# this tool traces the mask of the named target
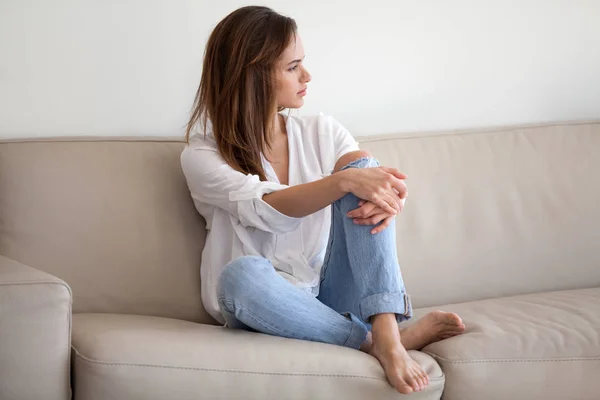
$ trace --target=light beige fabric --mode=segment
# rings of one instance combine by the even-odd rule
[[[466,334],[427,346],[423,351],[433,356],[440,364],[447,378],[443,400],[503,400],[507,399],[582,400],[600,399],[600,288],[568,291],[562,291],[486,300],[443,307],[443,310],[456,312],[461,315],[466,326]],[[421,309],[414,314],[419,317],[431,309]]]
[[[598,335],[600,308],[597,290],[550,293],[507,299],[498,297],[563,289],[600,287],[600,156],[600,122],[507,128],[477,132],[461,132],[403,137],[372,137],[359,139],[362,148],[371,151],[382,163],[408,173],[409,195],[404,212],[397,219],[398,251],[404,278],[415,307],[499,298],[447,307],[463,314],[469,330],[466,335],[428,347],[448,375],[445,399],[599,399]],[[0,142],[0,253],[61,278],[73,289],[75,311],[134,314],[213,323],[201,306],[199,264],[205,234],[204,223],[194,208],[178,162],[183,142],[143,138],[114,140],[86,138],[80,139]],[[396,398],[376,361],[359,352],[321,344],[288,340],[181,321],[151,317],[83,314],[76,316],[73,338],[74,348],[75,400],[119,398],[118,393],[129,399],[196,398],[206,393],[220,399],[229,396],[248,398]],[[54,311],[61,315],[51,329],[62,329],[66,296],[62,285],[9,287],[11,300],[8,304],[26,315],[24,321],[54,321]],[[430,358],[422,353],[413,353],[432,376],[432,385],[427,393],[411,395],[412,399],[439,397],[444,378]],[[36,355],[61,371],[65,352],[42,342],[19,354]],[[12,322],[0,326],[0,345],[4,346],[2,334],[22,345]],[[9,370],[11,391],[30,378]],[[62,299],[61,306],[40,299]],[[64,385],[51,394],[63,397]],[[46,339],[59,336],[51,330]]]
[[[290,339],[164,318],[103,314],[80,314],[74,316],[73,334],[75,395],[77,399],[93,400],[116,399],[141,400],[252,399],[262,400],[269,399],[397,399],[402,397],[387,382],[382,368],[376,359],[362,352],[344,347]],[[427,390],[411,395],[411,400],[440,399],[444,381],[443,374],[431,357],[423,353],[410,352],[429,374],[430,384]]]
[[[407,174],[408,196],[405,209],[397,219],[399,260],[408,290],[416,307],[422,307],[535,292],[600,286],[600,123],[520,127],[431,135],[359,138],[360,147],[371,152],[385,165],[396,167]]]
[[[70,288],[62,281],[48,274],[0,256],[0,400],[27,400],[31,399],[58,400],[68,400],[71,396],[69,380],[70,368],[71,298]]]
[[[360,137],[361,148],[371,151],[385,165],[397,167],[408,174],[409,196],[406,207],[397,221],[399,257],[406,283],[415,307],[550,290],[600,286],[600,271],[596,263],[600,249],[600,231],[594,222],[600,220],[600,182],[595,173],[600,170],[600,123],[590,123],[508,128],[488,131],[404,137]],[[200,301],[198,266],[205,233],[203,222],[195,210],[180,169],[179,155],[184,143],[157,139],[113,140],[88,138],[79,140],[18,142],[0,142],[0,253],[66,280],[73,289],[75,312],[116,312],[173,317],[210,323],[212,319],[198,305]]]
[[[361,148],[371,151],[383,164],[396,167],[408,174],[409,196],[405,209],[397,221],[399,257],[404,277],[415,308],[540,291],[600,286],[600,268],[596,268],[600,245],[600,232],[595,222],[600,220],[600,181],[596,174],[600,169],[600,123],[501,128],[487,132],[474,132],[406,137],[360,137]],[[94,139],[0,143],[0,220],[5,228],[0,231],[0,253],[58,276],[68,282],[75,294],[75,312],[116,312],[173,317],[194,321],[212,322],[200,304],[199,266],[205,224],[195,211],[178,162],[183,142],[139,139],[135,140]]]
[[[110,141],[98,139],[98,141],[45,141],[0,143],[0,244],[1,254],[50,273],[68,282],[74,291],[74,312],[117,312],[174,317],[193,321],[212,322],[201,305],[199,268],[205,233],[203,221],[195,210],[178,160],[184,143],[169,141]]]

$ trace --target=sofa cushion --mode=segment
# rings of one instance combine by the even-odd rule
[[[64,279],[74,291],[73,312],[99,312],[148,315],[184,319],[196,322],[213,322],[202,306],[200,290],[200,265],[205,233],[204,222],[195,209],[178,160],[185,143],[176,140],[142,139],[80,139],[18,141],[0,143],[0,254]]]
[[[175,400],[207,398],[214,399],[361,399],[371,398],[394,399],[401,397],[388,383],[379,362],[374,358],[357,350],[314,342],[295,340],[166,318],[107,314],[76,314],[73,319],[73,333],[72,337],[74,364],[73,383],[75,398],[89,400],[111,399],[146,400]],[[421,364],[429,375],[431,383],[426,390],[411,395],[411,400],[439,399],[443,389],[444,377],[437,363],[427,354],[412,351],[410,355]]]
[[[472,302],[443,307],[444,311],[456,311],[463,319],[466,326],[466,334],[427,346],[424,350],[439,362],[446,377],[445,400],[543,399],[550,400],[600,399],[600,288],[552,292]],[[415,312],[416,318],[431,309],[420,309]]]

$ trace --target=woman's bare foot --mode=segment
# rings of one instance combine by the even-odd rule
[[[406,350],[418,350],[429,344],[461,334],[465,331],[465,326],[459,316],[454,313],[439,311],[434,311],[429,313],[419,320],[406,328],[400,330],[401,341]]]
[[[383,367],[389,382],[400,393],[407,394],[422,390],[427,386],[429,382],[428,377],[419,364],[412,360],[400,340],[400,333],[397,326],[396,319],[394,314],[380,314],[373,317],[373,321],[372,338],[367,338],[373,343],[367,343],[368,353],[378,359]]]

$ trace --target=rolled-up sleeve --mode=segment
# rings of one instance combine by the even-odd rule
[[[323,176],[327,176],[333,173],[335,164],[345,154],[359,150],[359,144],[345,127],[331,116],[326,116],[321,113],[318,117],[318,139],[319,143],[318,148],[320,152],[320,157],[322,164],[322,168]]]
[[[333,118],[331,118],[331,123],[332,135],[334,144],[335,158],[336,161],[340,159],[344,154],[351,152],[360,150],[359,148],[359,144],[350,133],[343,125]]]
[[[284,233],[294,230],[299,226],[301,219],[283,214],[264,201],[262,197],[266,194],[287,188],[289,186],[271,182],[260,181],[258,175],[244,174],[231,168],[214,149],[200,148],[195,148],[188,145],[182,153],[181,160],[182,168],[192,197],[195,201],[224,209],[237,219],[245,227],[253,227],[270,233]]]

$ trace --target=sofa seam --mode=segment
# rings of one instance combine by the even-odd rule
[[[100,143],[104,142],[119,143],[171,143],[186,144],[185,137],[173,136],[159,136],[155,137],[139,136],[125,136],[121,137],[117,136],[62,136],[34,137],[5,139],[0,140],[0,144],[12,144],[35,143]]]
[[[496,127],[484,128],[473,128],[423,131],[422,132],[416,131],[403,132],[382,134],[378,135],[359,135],[354,138],[360,143],[367,143],[384,141],[402,139],[429,138],[437,137],[473,135],[482,134],[492,134],[502,132],[514,132],[539,128],[549,128],[570,126],[593,125],[600,125],[600,120],[594,120],[588,121],[585,120],[581,121],[560,121],[545,123],[540,123],[509,125],[501,125]]]
[[[508,124],[501,124],[496,126],[486,127],[472,127],[449,129],[437,129],[420,131],[416,130],[387,133],[372,135],[357,135],[353,137],[363,143],[389,140],[390,139],[400,139],[423,138],[442,136],[455,136],[477,134],[495,133],[505,131],[511,131],[527,129],[587,125],[596,125],[600,124],[600,120],[596,119],[578,119],[574,120],[561,120],[546,122],[539,122]],[[186,144],[185,137],[178,135],[160,135],[156,136],[140,135],[141,136],[131,135],[118,136],[112,135],[91,135],[87,136],[83,135],[63,136],[54,135],[46,137],[45,136],[35,137],[1,139],[0,144],[27,143],[60,143],[69,142],[73,143],[86,142],[103,142],[150,143],[154,142]]]
[[[564,358],[534,359],[491,359],[469,360],[453,360],[442,357],[434,354],[430,352],[424,352],[439,361],[452,364],[471,364],[494,363],[531,363],[562,362],[592,361],[600,361],[600,357],[580,357]]]
[[[212,368],[196,367],[184,367],[150,364],[128,363],[105,362],[92,359],[81,354],[74,345],[71,346],[77,357],[87,362],[100,365],[101,366],[126,366],[146,368],[159,368],[183,370],[191,370],[209,372],[218,372],[242,374],[259,375],[285,376],[302,377],[342,378],[360,378],[383,381],[387,382],[387,379],[378,377],[359,375],[327,374],[305,373],[266,372],[260,371],[234,370]],[[441,377],[434,378],[430,378],[430,380],[435,382],[444,381],[445,376],[442,371]]]
[[[72,291],[69,285],[64,282],[48,280],[47,281],[33,280],[31,281],[6,281],[0,282],[0,286],[21,286],[43,284],[41,285],[52,284],[62,286],[67,289],[68,294],[69,292],[70,301],[72,304]]]

